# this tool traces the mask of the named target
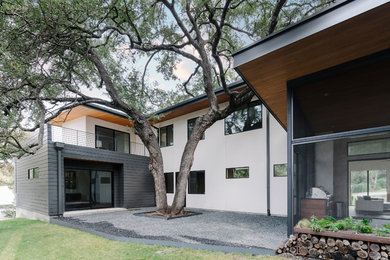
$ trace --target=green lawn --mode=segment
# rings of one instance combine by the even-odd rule
[[[0,221],[0,260],[13,259],[109,259],[111,260],[118,259],[274,259],[282,259],[277,257],[258,256],[254,257],[249,255],[231,254],[199,250],[147,245],[142,244],[111,241],[94,235],[76,230],[42,222],[23,219],[13,219],[15,220]]]

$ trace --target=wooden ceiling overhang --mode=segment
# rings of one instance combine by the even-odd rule
[[[116,112],[112,109],[103,107],[93,104],[81,105],[69,110],[64,111],[58,116],[49,122],[49,124],[60,126],[64,123],[84,116],[88,116],[124,126],[133,126],[133,122],[130,120],[123,114]],[[210,106],[206,95],[202,95],[156,112],[157,114],[161,116],[155,123],[166,121],[184,115],[207,108]],[[222,89],[218,89],[216,92],[218,103],[221,104],[229,100],[229,96],[225,94]],[[232,91],[241,91],[247,86],[242,81],[231,84],[229,87]]]
[[[76,107],[69,110],[64,111],[58,116],[50,121],[49,124],[60,126],[62,126],[62,124],[84,116],[87,116],[99,119],[113,123],[125,126],[131,126],[134,124],[130,120],[126,118],[126,116],[109,112],[94,106],[87,106],[81,105]]]
[[[390,1],[379,0],[375,1],[357,0],[353,1],[345,1],[297,24],[265,39],[234,54],[235,68],[247,83],[251,86],[281,124],[287,129],[287,82],[294,79],[301,77],[385,50],[390,48]]]

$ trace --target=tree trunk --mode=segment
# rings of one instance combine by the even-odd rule
[[[205,130],[209,127],[216,121],[216,114],[210,111],[207,114],[197,119],[191,134],[187,142],[182,155],[179,172],[174,200],[171,207],[171,215],[173,216],[183,214],[184,209],[185,199],[189,175],[193,163],[194,157],[194,153],[199,142]]]

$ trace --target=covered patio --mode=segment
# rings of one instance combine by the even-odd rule
[[[234,54],[236,70],[286,129],[288,134],[288,233],[292,233],[293,226],[302,218],[309,218],[313,215],[320,217],[327,215],[342,218],[347,216],[364,217],[375,219],[389,219],[390,213],[390,144],[390,26],[390,1],[356,1],[342,1],[321,12],[264,39]]]

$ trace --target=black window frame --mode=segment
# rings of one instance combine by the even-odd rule
[[[172,124],[165,126],[159,128],[158,131],[158,139],[160,147],[160,148],[173,146],[174,144],[174,125]],[[167,135],[166,133],[165,145],[163,147],[161,142],[162,141],[161,136],[161,129],[166,129],[166,131]],[[172,144],[168,144],[168,133],[167,131],[170,127],[172,130]]]
[[[204,195],[206,190],[204,189],[206,188],[205,181],[205,170],[199,170],[195,171],[191,171],[189,176],[188,183],[188,194],[195,195]],[[204,191],[202,192],[197,192],[199,191],[193,192],[191,188],[192,187],[191,182],[192,179],[191,178],[193,174],[197,174],[199,173],[203,174],[203,189],[200,189]]]
[[[226,168],[225,177],[227,179],[249,179],[249,173],[250,169],[249,166],[243,166],[241,167],[234,167]],[[246,177],[234,177],[234,172],[233,173],[233,177],[229,177],[229,170],[231,170],[232,168],[233,172],[236,169],[247,169],[248,173],[248,176]]]
[[[251,102],[247,105],[239,108],[230,115],[224,119],[224,133],[225,135],[229,135],[236,134],[253,130],[260,129],[263,127],[263,108],[262,103],[260,100],[256,100]],[[242,111],[242,110],[246,110],[247,118],[245,124],[249,128],[245,129],[245,128],[238,132],[233,133],[229,133],[228,134],[226,125],[227,127],[226,121],[229,117],[235,113]],[[260,116],[261,114],[260,122],[259,126],[253,127],[249,127],[250,125],[252,120],[251,120],[250,116],[249,109],[257,106],[261,107],[260,108]]]
[[[273,177],[279,178],[280,177],[286,177],[288,176],[287,169],[287,163],[281,163],[277,164],[274,164],[273,167]],[[278,175],[274,174],[276,173],[276,167],[280,167],[278,166],[282,166],[286,168],[285,174],[284,172],[283,175]]]
[[[190,123],[195,123],[195,121],[200,117],[196,117],[194,118],[188,119],[187,122],[187,140],[189,140],[189,138],[192,132],[192,128],[191,131],[190,131],[189,125],[190,127]],[[204,132],[200,140],[204,140],[205,138],[205,132]]]
[[[166,189],[166,193],[168,194],[172,194],[175,192],[176,184],[175,186],[175,182],[174,178],[175,180],[174,174],[175,176],[174,172],[166,172],[165,174],[164,172],[165,181]],[[167,175],[173,175],[171,176],[172,182],[172,191],[168,190],[168,180]]]
[[[117,131],[119,133],[126,134],[128,135],[129,145],[129,150],[128,154],[132,153],[131,152],[131,144],[130,133],[125,132],[117,130],[110,128],[104,127],[99,125],[95,125],[95,147],[96,149],[100,149],[105,150],[118,152],[117,150],[116,135]],[[113,131],[113,145],[114,149],[113,150],[107,149],[101,147],[97,147],[97,142],[98,140],[97,135],[98,137],[97,130],[99,128],[105,129]],[[127,152],[122,152],[125,153]]]
[[[27,171],[27,178],[30,179],[38,179],[39,177],[39,167],[35,167],[33,168],[29,168]]]

